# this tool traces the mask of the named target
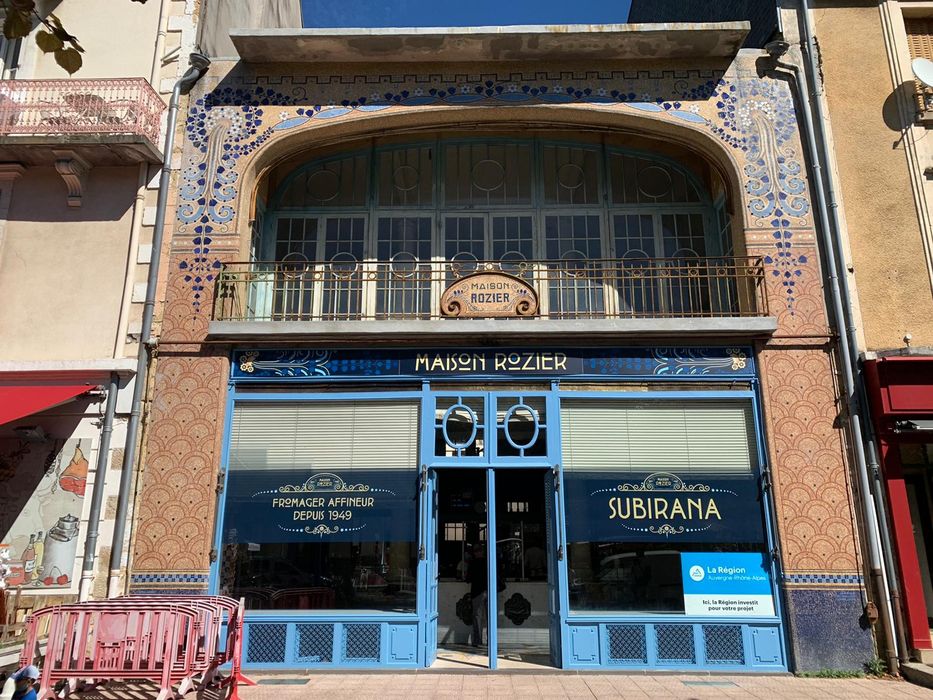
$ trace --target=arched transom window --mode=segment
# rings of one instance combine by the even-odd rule
[[[703,183],[679,162],[654,154],[600,145],[527,139],[435,139],[416,143],[367,148],[309,162],[294,169],[271,193],[252,247],[253,287],[250,304],[255,313],[279,320],[298,319],[435,318],[440,294],[454,279],[478,270],[498,270],[523,278],[538,291],[541,317],[582,318],[621,315],[729,315],[742,312],[743,297],[733,282],[710,280],[713,268],[734,279],[731,236],[721,200],[715,203]]]

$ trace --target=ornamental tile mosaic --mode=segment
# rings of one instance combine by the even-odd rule
[[[204,285],[211,282],[221,262],[211,251],[209,241],[231,233],[236,214],[240,163],[272,140],[290,132],[360,115],[425,107],[547,105],[622,110],[701,131],[725,144],[744,165],[747,219],[751,226],[772,231],[772,252],[766,259],[772,276],[779,279],[783,305],[792,316],[795,312],[797,286],[808,257],[795,251],[793,226],[808,225],[809,202],[798,156],[796,117],[790,92],[785,82],[754,77],[740,79],[714,71],[594,71],[496,75],[314,76],[261,77],[245,75],[231,76],[191,104],[184,129],[193,154],[187,158],[179,191],[177,244],[191,254],[179,263],[191,292],[191,304],[196,312],[202,310]]]

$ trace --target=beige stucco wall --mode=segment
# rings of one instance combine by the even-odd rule
[[[105,358],[112,356],[123,285],[136,179],[136,168],[93,168],[88,175],[83,204],[81,208],[68,208],[64,181],[52,168],[31,168],[15,183],[0,264],[0,360],[38,361]]]
[[[37,4],[43,14],[51,11],[58,17],[69,32],[74,35],[85,50],[83,68],[72,77],[82,79],[116,77],[150,77],[156,41],[161,0],[152,0],[142,3],[125,0],[46,0]],[[18,76],[33,78],[69,78],[68,74],[55,63],[54,56],[37,51],[32,36],[28,40],[23,62],[27,72]]]
[[[844,216],[850,245],[867,350],[903,347],[905,334],[912,334],[912,345],[933,345],[933,298],[904,147],[898,127],[897,107],[879,11],[876,3],[862,6],[820,7],[814,10],[815,33],[819,41]]]

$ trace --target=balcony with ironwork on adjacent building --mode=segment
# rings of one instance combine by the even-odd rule
[[[60,160],[62,151],[70,152],[91,166],[124,165],[145,162],[161,162],[160,135],[165,102],[144,78],[93,79],[0,80],[0,161],[21,163],[27,165],[53,165]]]

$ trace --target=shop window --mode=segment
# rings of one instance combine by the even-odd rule
[[[418,460],[418,402],[363,401],[245,402],[235,405],[229,449],[229,473],[224,495],[220,576],[220,593],[245,598],[250,609],[414,611],[416,597]]]
[[[767,590],[747,605],[758,616],[774,615],[770,593],[751,404],[746,401],[643,401],[563,398],[561,408],[570,598],[572,612],[668,613],[673,614],[723,614],[716,611],[697,608],[709,604],[710,596],[691,596],[684,586],[696,565],[703,572],[723,566],[748,569]]]

